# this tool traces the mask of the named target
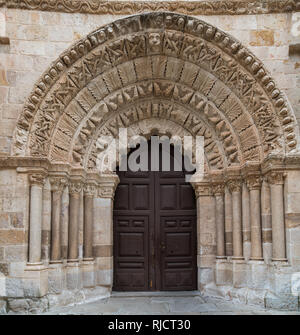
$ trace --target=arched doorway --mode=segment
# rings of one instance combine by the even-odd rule
[[[191,184],[186,182],[184,169],[177,171],[174,167],[174,146],[170,147],[170,168],[167,172],[162,167],[162,144],[157,151],[148,142],[148,171],[117,171],[120,181],[115,194],[113,223],[114,235],[114,274],[113,289],[121,291],[174,290],[195,290],[197,286],[197,246],[196,231],[197,223],[195,194]],[[151,171],[151,163],[155,158],[153,152],[159,153],[159,171]]]
[[[292,199],[298,199],[294,180],[299,180],[299,129],[294,113],[284,95],[278,88],[261,61],[232,36],[200,20],[180,14],[156,12],[125,18],[100,28],[79,41],[63,53],[40,78],[24,106],[15,129],[11,156],[5,162],[6,166],[16,168],[13,180],[18,180],[18,174],[25,174],[23,183],[28,190],[25,204],[28,221],[28,261],[26,271],[30,271],[39,289],[43,279],[52,283],[58,266],[59,290],[99,286],[112,288],[113,258],[113,208],[119,201],[115,191],[119,177],[115,174],[98,173],[97,159],[103,150],[97,139],[107,135],[118,138],[120,128],[127,128],[129,136],[151,134],[154,129],[161,134],[183,136],[203,136],[207,177],[194,185],[197,200],[197,237],[198,289],[203,292],[221,292],[229,287],[238,295],[239,288],[264,289],[267,293],[278,274],[270,268],[270,264],[284,264],[295,255],[286,233],[298,219],[298,210],[284,206]],[[42,198],[44,191],[48,191],[48,201]],[[49,288],[44,284],[42,294],[47,294]],[[263,280],[258,279],[257,273],[266,275]],[[44,226],[43,217],[50,218]],[[59,215],[62,207],[66,215]],[[39,271],[45,271],[47,275],[41,276]],[[67,276],[69,284],[62,284]],[[52,253],[41,253],[50,248]]]

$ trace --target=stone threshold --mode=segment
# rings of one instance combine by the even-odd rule
[[[128,291],[124,292],[118,291],[112,291],[111,296],[110,298],[129,297],[189,297],[202,296],[201,292],[194,290],[196,291]]]

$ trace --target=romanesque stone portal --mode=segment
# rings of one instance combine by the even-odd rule
[[[176,13],[155,12],[123,18],[96,30],[77,42],[62,54],[38,80],[26,102],[17,122],[11,155],[5,158],[6,167],[13,169],[17,182],[23,185],[27,204],[24,212],[29,214],[26,260],[10,262],[18,269],[5,279],[5,298],[12,299],[18,297],[39,298],[58,302],[62,294],[70,294],[75,300],[88,289],[97,287],[110,291],[113,281],[113,207],[117,210],[120,203],[114,196],[119,179],[117,174],[100,174],[97,168],[97,158],[105,148],[98,143],[99,137],[108,135],[118,138],[119,128],[128,128],[128,136],[141,134],[148,137],[154,132],[159,135],[204,136],[205,179],[192,184],[196,194],[197,218],[190,221],[197,237],[197,289],[207,294],[227,295],[270,306],[298,308],[298,296],[291,294],[292,277],[299,267],[299,251],[290,247],[291,235],[299,237],[299,210],[286,211],[286,207],[297,198],[296,182],[300,180],[299,169],[299,131],[294,113],[286,99],[260,60],[237,40],[216,27],[194,18]],[[20,288],[18,296],[9,288],[17,283]],[[43,217],[51,217],[49,224],[43,225]],[[79,248],[79,236],[83,238],[83,250]],[[81,227],[79,217],[85,218]],[[192,279],[190,288],[195,285]]]

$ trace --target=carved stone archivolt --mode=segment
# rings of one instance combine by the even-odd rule
[[[96,30],[64,52],[40,78],[22,111],[14,135],[13,155],[47,157],[53,162],[65,162],[76,166],[91,167],[95,153],[95,142],[100,135],[116,136],[119,127],[129,127],[136,122],[152,118],[169,119],[182,126],[193,135],[203,134],[206,140],[205,149],[207,155],[213,153],[211,167],[219,169],[233,165],[240,165],[247,161],[262,161],[269,153],[281,154],[297,151],[297,137],[298,131],[294,115],[284,97],[260,61],[236,40],[227,34],[204,22],[184,15],[167,13],[150,13],[122,19]]]
[[[220,15],[225,14],[230,15],[271,13],[292,12],[290,11],[300,10],[300,3],[296,0],[270,0],[266,1],[260,0],[241,1],[235,0],[221,0],[199,1],[124,1],[79,0],[21,0],[0,0],[0,7],[16,8],[32,10],[52,11],[56,12],[77,13],[121,15],[132,14],[154,11],[175,11],[183,14],[198,15]]]

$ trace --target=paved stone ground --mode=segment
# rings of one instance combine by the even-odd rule
[[[144,314],[151,315],[232,315],[283,315],[287,314],[294,315],[300,315],[300,312],[282,311],[272,310],[257,306],[243,304],[225,300],[220,298],[207,298],[195,293],[182,292],[178,293],[167,293],[159,292],[150,294],[144,293],[113,293],[111,297],[88,303],[71,306],[53,308],[53,309],[43,314],[58,315],[125,315],[140,315]]]

